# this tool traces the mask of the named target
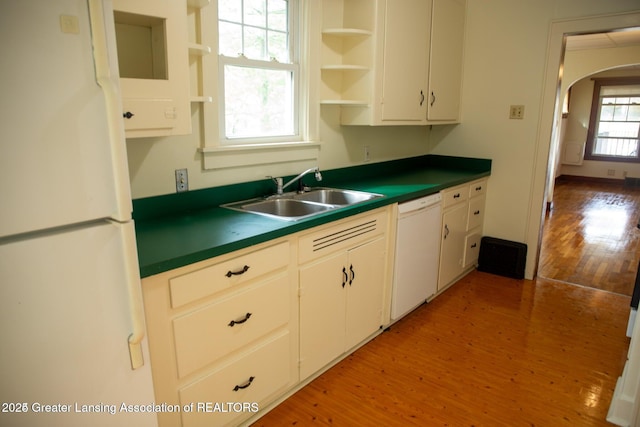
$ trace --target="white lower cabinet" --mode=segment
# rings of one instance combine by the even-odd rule
[[[443,218],[441,234],[441,252],[439,269],[438,288],[439,292],[445,289],[476,266],[478,260],[484,215],[485,196],[487,185],[487,179],[477,181],[451,188],[442,192],[443,206]]]
[[[301,379],[306,378],[364,340],[379,329],[382,324],[384,280],[384,271],[386,251],[385,239],[381,237],[348,250],[338,252],[328,257],[300,268],[300,371]]]
[[[304,380],[379,331],[385,320],[385,304],[388,300],[391,271],[388,267],[388,244],[389,208],[384,208],[346,221],[317,228],[299,237],[300,337],[300,379]]]
[[[441,250],[438,285],[438,291],[443,289],[454,281],[463,272],[463,261],[468,210],[468,208],[463,202],[453,207],[449,208],[443,213]]]
[[[212,426],[235,425],[249,418],[298,383],[298,341],[297,266],[292,239],[280,239],[143,279],[143,292],[156,402],[180,406],[180,412],[158,412],[159,426]]]

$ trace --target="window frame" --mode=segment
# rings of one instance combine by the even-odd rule
[[[601,108],[600,97],[601,87],[619,86],[640,85],[640,77],[622,77],[600,78],[594,78],[594,87],[587,136],[585,154],[584,156],[585,160],[634,163],[640,163],[640,135],[638,138],[638,151],[635,157],[610,156],[604,155],[592,154],[596,137],[596,133],[599,123],[599,113]]]
[[[242,54],[235,57],[228,56],[218,53],[218,123],[220,147],[262,145],[277,143],[292,143],[303,142],[304,131],[301,125],[300,111],[301,103],[301,82],[300,59],[302,39],[299,23],[299,7],[298,0],[288,0],[288,38],[289,62],[282,62],[247,58]],[[225,66],[231,66],[262,69],[267,70],[287,71],[291,72],[293,82],[292,87],[292,119],[293,131],[291,135],[246,137],[231,138],[226,135],[225,94]],[[220,21],[219,17],[216,23],[216,32]]]

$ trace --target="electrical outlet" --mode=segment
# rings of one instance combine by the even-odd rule
[[[511,105],[510,107],[510,111],[509,118],[512,119],[523,119],[524,117],[524,105]]]
[[[369,162],[370,160],[370,147],[368,146],[364,146],[364,162]]]
[[[188,174],[187,169],[177,169],[179,170],[175,170],[176,192],[183,192],[188,191],[189,187],[188,186]]]

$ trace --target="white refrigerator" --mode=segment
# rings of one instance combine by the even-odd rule
[[[119,88],[112,5],[109,0],[1,0],[0,5],[0,113],[0,413],[0,426],[157,426],[156,414],[148,411],[154,399],[144,327],[140,285]]]

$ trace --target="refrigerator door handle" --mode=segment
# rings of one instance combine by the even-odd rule
[[[125,264],[126,268],[130,315],[132,324],[132,331],[128,338],[131,366],[133,370],[140,368],[144,365],[143,350],[142,341],[145,336],[145,331],[144,310],[141,285],[137,260],[137,249],[135,237],[134,225],[132,221],[124,224],[113,221],[116,226],[120,227],[122,236]]]

